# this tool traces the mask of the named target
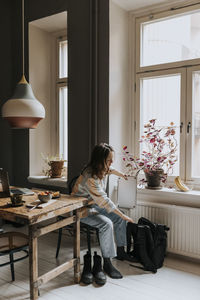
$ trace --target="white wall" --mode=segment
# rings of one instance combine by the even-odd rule
[[[128,49],[129,45],[128,40],[128,12],[110,1],[110,84],[109,107],[109,136],[110,144],[115,148],[115,161],[113,166],[119,170],[123,171],[122,162],[122,157],[121,153],[124,145],[127,145],[130,150],[131,144],[130,130],[131,122],[131,105],[129,99],[129,80]],[[117,178],[111,175],[109,189],[110,196],[115,203],[116,201],[116,192],[114,188],[117,183]]]
[[[30,131],[30,138],[29,142],[30,150],[30,175],[38,175],[42,174],[42,166],[44,166],[44,163],[42,159],[41,154],[42,153],[46,155],[49,154],[53,155],[54,150],[52,149],[51,142],[51,132],[50,128],[55,125],[55,120],[53,117],[51,121],[51,113],[50,104],[55,98],[51,99],[52,92],[55,97],[55,89],[52,90],[52,76],[55,76],[55,70],[52,70],[51,62],[52,62],[54,56],[55,46],[55,38],[49,33],[34,26],[30,24],[29,29],[29,81],[31,84],[34,93],[36,97],[44,106],[46,111],[46,115],[45,119],[41,121],[36,129]]]

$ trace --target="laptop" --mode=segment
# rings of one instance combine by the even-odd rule
[[[10,197],[11,192],[13,194],[33,195],[34,195],[34,192],[31,190],[27,188],[11,188],[9,184],[9,179],[8,172],[7,172],[2,169],[0,169],[0,198],[9,197]]]

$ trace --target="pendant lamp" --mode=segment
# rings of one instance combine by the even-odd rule
[[[36,128],[40,120],[45,117],[45,110],[42,104],[36,99],[34,95],[31,87],[26,80],[24,73],[24,0],[22,0],[22,38],[23,60],[23,73],[22,78],[17,85],[13,96],[8,100],[5,103],[2,107],[2,117],[7,120],[12,128]]]

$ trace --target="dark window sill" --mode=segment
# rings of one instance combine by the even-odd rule
[[[67,179],[66,177],[58,178],[50,178],[46,176],[29,176],[27,179],[31,187],[35,187],[47,189],[58,190],[64,193],[67,193]]]

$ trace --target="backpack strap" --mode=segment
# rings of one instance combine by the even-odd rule
[[[136,223],[132,223],[128,222],[127,225],[126,229],[127,243],[127,253],[130,254],[131,247],[132,241],[133,239],[133,243],[136,238],[137,233],[137,229],[138,225]]]
[[[138,220],[138,224],[143,225],[148,225],[151,229],[152,230],[154,231],[155,229],[155,223],[154,223],[147,219],[143,217],[142,217]]]
[[[154,250],[152,249],[154,244],[152,235],[150,228],[146,225],[138,225],[137,232],[137,236],[136,240],[134,244],[134,247],[136,255],[139,259],[139,260],[143,265],[145,270],[151,271],[155,273],[156,272],[156,268],[149,255],[148,250],[149,244],[151,248],[151,252],[152,251]]]
[[[129,266],[140,269],[146,271],[151,271],[153,273],[157,273],[157,269],[155,269],[149,270],[144,267],[139,266],[131,264],[129,264]]]

